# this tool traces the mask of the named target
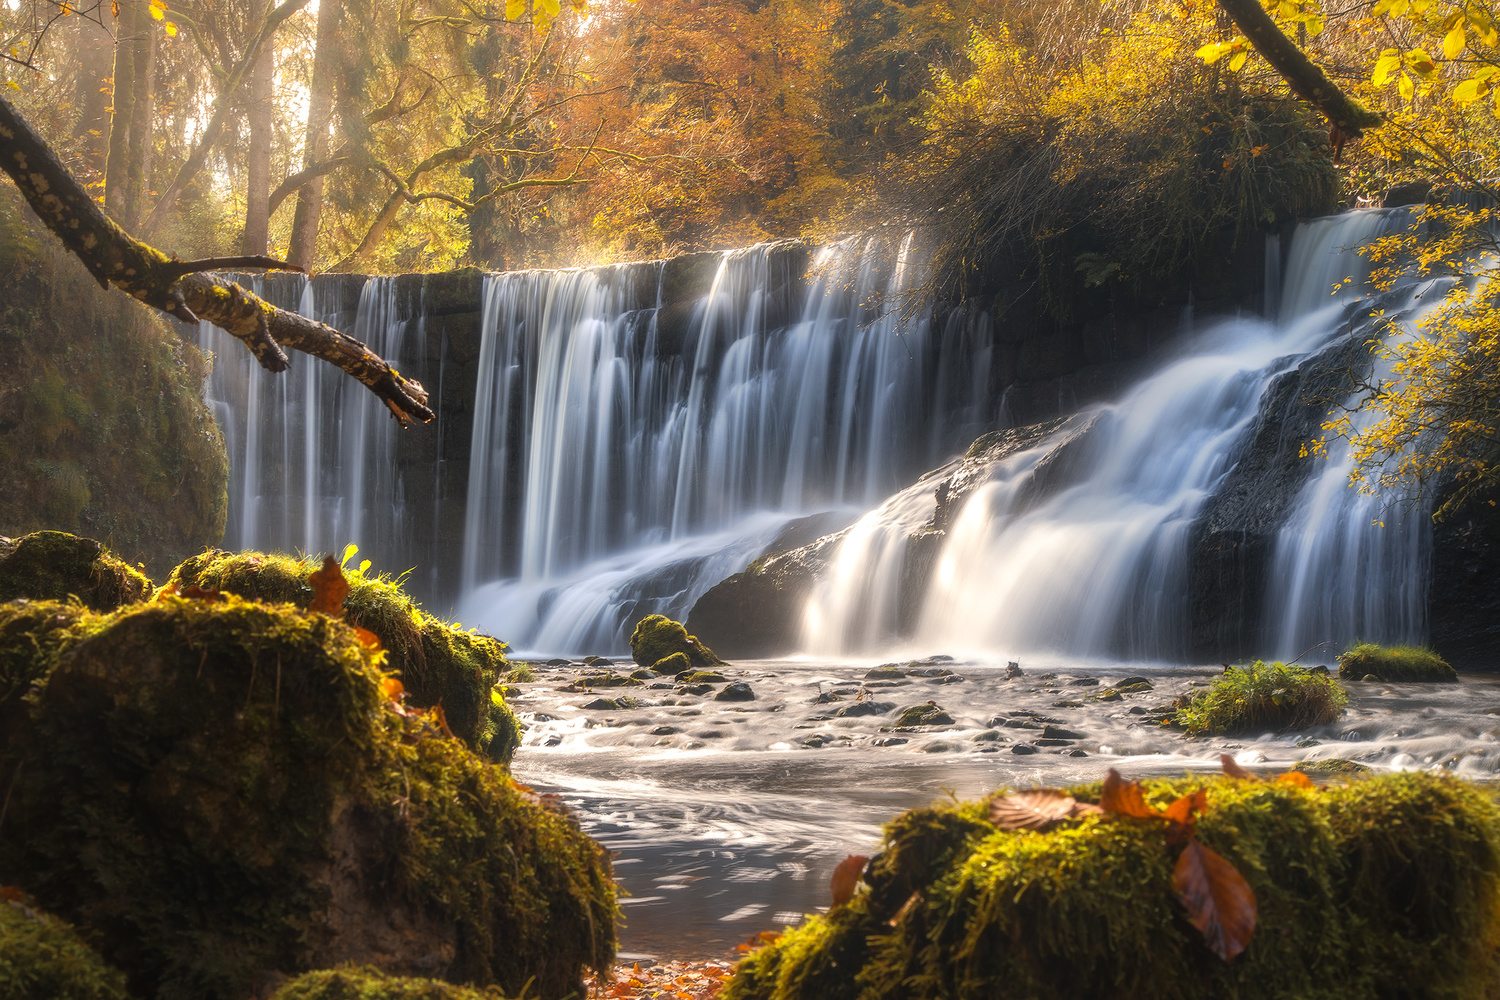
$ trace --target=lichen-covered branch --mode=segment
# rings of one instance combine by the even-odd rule
[[[1298,95],[1316,107],[1329,119],[1336,137],[1353,138],[1382,122],[1382,116],[1349,97],[1280,30],[1258,0],[1218,0],[1219,4],[1254,47],[1288,83]]]
[[[142,302],[189,322],[208,320],[242,341],[265,369],[278,373],[289,367],[282,345],[331,362],[364,384],[383,401],[402,424],[433,419],[421,384],[404,378],[365,345],[325,325],[275,307],[223,277],[191,270],[204,262],[185,262],[173,259],[133,237],[111,219],[85,191],[42,138],[6,99],[0,96],[0,167],[16,184],[35,212],[104,287],[113,285]]]

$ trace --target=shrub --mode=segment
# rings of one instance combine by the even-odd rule
[[[1457,674],[1445,660],[1431,649],[1405,645],[1382,646],[1365,642],[1352,648],[1339,656],[1339,676],[1357,680],[1374,673],[1381,681],[1396,682],[1457,682]]]
[[[367,966],[310,972],[291,980],[273,994],[271,1000],[503,1000],[502,995],[492,990],[482,991],[431,979],[390,976]]]
[[[109,967],[68,924],[16,901],[0,900],[0,996],[10,1000],[126,1000],[125,978],[122,973]]]
[[[507,666],[503,642],[453,626],[425,612],[404,593],[398,579],[345,569],[351,589],[344,605],[347,621],[377,634],[387,654],[389,667],[399,675],[414,706],[428,708],[441,703],[452,731],[475,749],[486,750],[495,761],[508,762],[520,741],[520,725],[501,697],[492,693]],[[188,559],[173,570],[166,586],[182,590],[195,585],[255,600],[307,606],[313,594],[306,578],[321,565],[319,560],[253,552],[234,553],[214,549]]]
[[[1394,995],[1485,996],[1500,925],[1500,811],[1487,794],[1450,776],[1404,773],[1311,790],[1275,783],[1196,778],[1145,782],[1146,798],[1159,808],[1187,792],[1206,787],[1209,807],[1196,824],[1199,840],[1231,862],[1248,881],[1258,902],[1259,921],[1246,951],[1227,964],[1214,955],[1172,895],[1174,856],[1161,823],[1091,816],[1046,833],[1001,831],[989,822],[986,801],[912,811],[888,825],[882,849],[865,872],[867,891],[790,931],[739,963],[722,1000],[1186,1000],[1207,998],[1357,1000]],[[1069,791],[1083,801],[1098,801],[1099,784]]]
[[[1180,707],[1175,720],[1191,735],[1221,734],[1232,735],[1254,732],[1300,730],[1334,721],[1343,715],[1348,696],[1333,677],[1278,662],[1257,661],[1249,666],[1231,666],[1213,680],[1209,688],[1194,695]]]
[[[518,991],[528,982],[545,997],[561,997],[580,985],[583,966],[606,969],[614,956],[615,894],[608,857],[574,822],[417,714],[399,711],[384,693],[378,659],[345,623],[287,605],[165,597],[103,616],[83,612],[59,624],[30,617],[32,605],[0,605],[0,636],[10,622],[53,643],[24,671],[34,678],[0,755],[9,801],[0,836],[0,882],[30,891],[53,911],[99,937],[101,952],[145,994],[168,1000],[239,1000],[266,969],[293,973],[348,961],[377,961],[391,973],[426,973]]]

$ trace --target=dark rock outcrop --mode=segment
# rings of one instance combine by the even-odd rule
[[[1500,667],[1500,495],[1500,491],[1477,497],[1435,525],[1431,584],[1429,594],[1429,619],[1431,646],[1458,670],[1494,670]]]

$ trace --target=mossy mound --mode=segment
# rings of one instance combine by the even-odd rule
[[[125,975],[106,964],[69,925],[19,902],[0,900],[0,996],[8,1000],[126,1000]]]
[[[895,725],[900,727],[954,725],[955,721],[949,713],[934,702],[904,707],[896,717]]]
[[[1342,758],[1330,758],[1316,761],[1300,761],[1293,765],[1292,769],[1309,775],[1338,776],[1369,774],[1373,772],[1372,768],[1364,764]]]
[[[1317,789],[1215,778],[1207,781],[1208,809],[1197,824],[1199,839],[1242,872],[1258,899],[1259,921],[1246,951],[1228,964],[1213,954],[1173,897],[1172,876],[1177,850],[1167,846],[1164,823],[1093,816],[1046,833],[1004,832],[988,823],[986,802],[910,812],[888,826],[883,849],[866,871],[868,890],[824,916],[815,917],[744,960],[721,995],[724,1000],[1105,1000],[1187,1000],[1307,997],[1334,1000],[1403,996],[1485,996],[1500,932],[1500,812],[1490,798],[1461,780],[1407,773]],[[1159,808],[1206,783],[1189,779],[1145,782],[1147,799]],[[1071,792],[1097,802],[1098,785]]]
[[[388,976],[370,966],[316,971],[302,975],[284,985],[272,995],[271,1000],[502,1000],[503,995],[492,988],[484,991],[426,978]]]
[[[155,587],[145,575],[115,557],[98,541],[56,531],[39,531],[11,540],[0,539],[0,602],[18,599],[43,600],[65,600],[72,595],[94,611],[107,611],[145,599]]]
[[[692,662],[685,653],[675,652],[655,662],[649,668],[654,674],[669,675],[679,675],[693,670]]]
[[[1431,649],[1404,645],[1386,646],[1367,643],[1355,646],[1339,656],[1339,677],[1358,680],[1372,674],[1387,682],[1457,682],[1457,674],[1448,662]]]
[[[663,673],[678,673],[668,663],[665,671],[659,664],[679,653],[687,658],[689,667],[706,668],[727,665],[715,655],[713,651],[694,636],[688,634],[682,624],[661,615],[650,615],[638,623],[630,639],[633,658],[637,664],[655,669]]]
[[[1191,735],[1285,732],[1330,723],[1342,716],[1349,697],[1333,677],[1279,662],[1267,663],[1258,661],[1253,664],[1227,667],[1206,689],[1196,692],[1184,703],[1179,703],[1175,719]]]
[[[52,601],[33,601],[17,600],[0,605],[0,750],[6,738],[19,732],[25,709],[22,700],[34,682],[44,674],[53,660],[81,626],[95,617],[77,604]]]
[[[516,785],[505,772],[439,732],[426,717],[402,713],[384,694],[379,660],[344,622],[283,605],[167,597],[106,615],[80,613],[24,703],[24,714],[0,756],[11,799],[0,835],[0,883],[19,886],[91,934],[103,956],[130,976],[132,992],[168,999],[240,1000],[269,977],[356,962],[395,972],[469,982],[560,997],[579,986],[583,967],[606,968],[614,954],[615,895],[607,855],[566,816]],[[7,605],[13,620],[28,606]]]
[[[350,590],[344,610],[348,622],[375,633],[388,655],[388,665],[402,680],[412,705],[426,709],[441,703],[451,730],[475,749],[486,751],[495,761],[508,762],[522,739],[519,721],[493,690],[507,669],[502,642],[461,629],[426,613],[407,596],[397,580],[346,569]],[[321,566],[320,560],[254,552],[234,553],[214,549],[188,559],[173,570],[166,586],[182,590],[194,586],[234,594],[251,600],[307,606],[313,595],[306,578]]]

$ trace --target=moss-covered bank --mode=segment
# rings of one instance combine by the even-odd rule
[[[58,531],[38,531],[14,540],[0,539],[0,602],[23,598],[37,600],[64,600],[74,596],[94,611],[107,611],[145,599],[155,587],[145,575],[117,558],[97,541]]]
[[[425,715],[402,711],[385,696],[379,660],[346,623],[286,605],[167,596],[101,616],[73,606],[16,602],[0,605],[0,633],[8,691],[30,678],[25,700],[8,695],[0,775],[10,799],[0,831],[0,884],[18,886],[87,933],[103,958],[128,974],[132,993],[170,999],[240,1000],[287,975],[354,962],[401,974],[478,984],[558,998],[579,987],[584,967],[605,968],[614,956],[615,899],[608,857],[569,817],[514,784],[505,772],[441,733]]]
[[[278,989],[270,1000],[502,1000],[503,994],[493,989],[479,990],[427,978],[388,976],[370,967],[349,967],[335,970],[320,970],[302,975]]]
[[[866,888],[851,903],[805,923],[741,963],[722,1000],[1001,1000],[1009,998],[1072,1000],[1181,1000],[1285,998],[1484,997],[1493,979],[1500,924],[1500,812],[1490,797],[1459,780],[1406,773],[1314,789],[1227,779],[1146,782],[1147,798],[1159,808],[1188,791],[1207,785],[1208,809],[1197,825],[1199,839],[1243,872],[1259,903],[1259,921],[1247,950],[1230,964],[1213,955],[1173,898],[1172,873],[1177,850],[1166,845],[1164,823],[1094,816],[1047,833],[1003,832],[989,822],[985,802],[914,811],[888,825],[883,850],[866,869]],[[1083,800],[1098,801],[1100,787],[1072,791]]]
[[[28,219],[17,192],[8,187],[0,193],[0,372],[7,373],[0,400],[0,534],[16,536],[44,528],[58,528],[104,540],[129,562],[144,561],[152,574],[162,575],[180,558],[222,539],[227,509],[228,462],[221,435],[201,394],[209,364],[158,315],[126,296],[100,289],[78,262]]]
[[[8,1000],[126,1000],[125,977],[119,971],[109,967],[67,923],[41,912],[21,901],[0,899],[0,996]]]
[[[388,666],[399,675],[414,706],[426,708],[441,704],[452,731],[471,746],[502,762],[509,760],[520,741],[521,729],[512,711],[490,693],[506,671],[503,642],[458,628],[425,612],[408,597],[396,579],[345,570],[351,588],[344,607],[349,623],[373,631],[388,654]],[[313,594],[306,578],[321,564],[319,560],[251,552],[239,553],[211,550],[188,559],[172,571],[166,586],[183,591],[194,586],[234,594],[251,600],[307,606]]]

